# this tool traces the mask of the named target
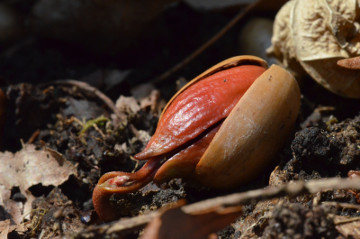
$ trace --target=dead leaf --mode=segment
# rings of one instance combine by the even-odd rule
[[[133,97],[126,97],[122,95],[117,99],[116,104],[116,108],[117,108],[122,112],[126,113],[130,115],[133,115],[140,111],[140,106],[137,100]]]
[[[360,238],[360,218],[358,217],[356,218],[344,216],[335,216],[334,221],[335,226],[339,233],[343,235],[346,238]]]
[[[150,94],[146,97],[145,97],[140,100],[140,107],[143,109],[149,107],[150,107],[153,112],[156,112],[157,108],[158,110],[158,105],[160,96],[160,92],[157,90],[152,90]]]
[[[0,239],[7,239],[7,237],[9,232],[10,226],[10,221],[8,218],[7,220],[1,221],[0,222]]]
[[[272,47],[268,52],[275,55],[285,66],[289,66],[293,71],[300,75],[299,64],[317,82],[327,89],[339,95],[354,98],[359,98],[360,86],[360,71],[356,71],[350,70],[337,66],[337,60],[360,55],[360,41],[358,0],[335,0],[331,1],[315,0],[293,0],[286,3],[277,14],[274,24],[274,31],[272,39]]]
[[[26,228],[24,224],[16,225],[11,225],[11,220],[9,219],[5,219],[7,220],[0,221],[0,239],[6,239],[8,238],[8,234],[12,232],[12,231],[16,231],[21,234],[25,232],[27,228]]]
[[[36,150],[34,145],[26,144],[23,149],[14,154],[10,152],[5,152],[0,154],[0,185],[4,186],[1,194],[3,203],[14,221],[18,223],[31,211],[31,204],[34,198],[34,197],[28,189],[34,185],[41,184],[45,186],[58,186],[67,180],[69,176],[73,174],[76,175],[76,167],[65,159],[59,160],[58,156],[62,154],[57,154],[57,157],[53,157],[54,153],[47,150]],[[13,187],[19,187],[21,193],[25,196],[27,200],[24,205],[17,205],[18,208],[21,208],[21,220],[17,214],[18,210],[11,201],[10,197],[8,193]],[[22,204],[21,202],[13,202],[15,203]]]
[[[20,202],[16,202],[10,199],[11,193],[10,189],[6,189],[4,185],[0,185],[0,206],[2,206],[3,207],[5,211],[5,215],[1,215],[1,216],[0,220],[9,219],[11,219],[16,225],[20,224],[22,220],[22,216],[21,213],[23,209],[24,204]]]
[[[208,238],[211,234],[216,232],[228,225],[241,215],[242,211],[241,205],[227,208],[216,207],[189,214],[183,211],[182,207],[171,208],[165,211],[157,217],[147,226],[141,239],[164,239],[171,238],[175,239],[180,238],[195,239]]]
[[[141,84],[131,89],[131,92],[134,98],[136,98],[140,103],[139,102],[140,106],[141,109],[150,108],[152,112],[157,113],[155,114],[160,114],[162,109],[165,107],[166,103],[164,100],[160,100],[160,94],[159,90],[156,90],[154,85],[150,83],[144,83],[146,84]]]

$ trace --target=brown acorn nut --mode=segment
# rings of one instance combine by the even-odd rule
[[[226,119],[206,150],[196,167],[195,176],[201,183],[207,186],[215,188],[230,188],[245,183],[258,176],[271,161],[274,155],[280,148],[288,137],[292,129],[300,108],[300,92],[299,87],[296,81],[289,72],[278,66],[273,65],[259,77],[246,92]]]
[[[297,83],[290,73],[275,64],[266,70],[266,64],[262,59],[252,56],[238,56],[226,60],[216,65],[194,79],[181,89],[168,103],[160,117],[158,128],[167,128],[170,132],[168,137],[160,136],[156,132],[144,150],[134,157],[140,160],[147,159],[147,163],[138,171],[134,173],[116,172],[111,172],[102,176],[94,190],[93,201],[95,209],[103,220],[112,220],[114,211],[107,201],[112,193],[126,193],[136,191],[153,179],[158,184],[175,177],[191,177],[208,187],[224,189],[234,187],[243,184],[256,177],[271,161],[274,155],[283,144],[289,135],[298,114],[300,103],[300,91]],[[206,135],[213,134],[210,138],[204,140],[190,141],[183,139],[208,123],[202,119],[195,123],[195,127],[189,131],[182,137],[173,135],[174,127],[162,124],[166,114],[179,112],[172,106],[179,104],[179,95],[190,91],[191,86],[196,85],[196,89],[202,91],[198,83],[213,76],[219,72],[224,72],[229,69],[233,73],[235,68],[244,65],[246,69],[257,69],[257,76],[251,80],[246,78],[239,83],[246,85],[239,100],[234,101],[234,105],[226,119],[220,118],[209,129],[205,129]],[[176,152],[180,153],[193,147],[197,150],[189,156],[176,158],[177,153],[166,161],[161,159],[173,151],[173,141],[179,141],[177,145],[189,145],[184,149]],[[205,108],[199,108],[198,104],[189,103],[195,108],[196,114],[194,120],[197,120],[198,109],[211,113],[209,120],[219,115],[210,112],[216,111],[218,103],[213,106]],[[226,86],[230,82],[223,78],[218,79]],[[186,118],[185,123],[193,120]],[[185,108],[189,108],[189,104],[185,103]],[[205,144],[197,142],[207,141]],[[193,161],[194,156],[199,158]],[[227,93],[221,97],[227,97]]]
[[[300,91],[297,83],[291,74],[279,66],[273,65],[258,77],[242,97],[222,124],[196,166],[195,171],[193,166],[186,167],[184,160],[175,162],[168,161],[156,173],[153,180],[159,184],[175,177],[185,177],[192,173],[192,178],[209,187],[221,189],[230,188],[243,184],[258,176],[271,161],[272,157],[280,148],[289,135],[298,114],[300,103]],[[191,81],[172,97],[164,109],[160,117],[160,119],[178,95],[200,80],[219,71],[240,65],[254,65],[266,66],[265,61],[257,57],[246,55],[230,58],[215,65]]]

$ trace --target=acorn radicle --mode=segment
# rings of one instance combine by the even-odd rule
[[[120,172],[109,172],[101,177],[93,192],[93,201],[95,209],[102,220],[112,220],[114,213],[109,203],[109,197],[114,193],[126,193],[133,192],[144,186],[152,180],[158,184],[177,177],[187,177],[213,188],[231,188],[247,182],[259,175],[282,145],[289,135],[298,113],[300,104],[300,91],[297,83],[290,73],[278,66],[274,65],[267,69],[267,65],[262,59],[252,56],[238,56],[223,61],[212,67],[191,81],[175,94],[166,106],[162,113],[155,133],[143,151],[134,156],[139,160],[148,160],[141,169],[134,173]]]

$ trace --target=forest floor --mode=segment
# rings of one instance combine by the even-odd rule
[[[194,227],[203,227],[203,239],[211,232],[215,238],[356,238],[360,236],[360,190],[336,186],[327,189],[322,185],[331,185],[334,178],[340,180],[357,174],[360,169],[360,107],[359,100],[346,99],[327,91],[307,76],[299,83],[302,95],[300,113],[291,136],[269,167],[255,181],[231,190],[212,190],[182,179],[174,179],[160,186],[151,183],[137,192],[124,195],[114,195],[111,199],[118,209],[119,220],[104,224],[100,224],[92,204],[92,192],[100,176],[109,171],[136,171],[144,164],[133,159],[133,155],[142,150],[155,130],[162,108],[178,88],[203,71],[222,60],[235,55],[248,54],[240,48],[239,35],[250,18],[245,18],[191,62],[165,79],[158,80],[159,75],[181,61],[232,19],[236,10],[199,12],[182,2],[165,11],[155,22],[152,29],[158,33],[154,40],[147,36],[134,52],[99,53],[62,40],[28,34],[4,45],[0,59],[0,83],[3,91],[1,119],[2,129],[0,163],[0,238],[124,238],[139,238],[148,222],[160,220],[168,232],[183,238],[201,238],[193,232]],[[319,191],[312,185],[302,185],[306,190],[291,191],[288,187],[275,192],[270,190],[293,181],[316,182],[321,179],[330,181],[320,182]],[[254,10],[256,17],[272,21],[276,11]],[[220,211],[226,207],[215,199],[230,200],[229,195],[236,195],[240,198],[231,199],[231,210]],[[214,212],[225,219],[204,226],[213,217]],[[259,189],[262,196],[248,194]]]

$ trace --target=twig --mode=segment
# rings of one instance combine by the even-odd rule
[[[206,200],[196,203],[190,205],[184,206],[184,211],[188,213],[195,209],[201,210],[218,206],[224,206],[222,207],[232,206],[249,203],[253,201],[261,201],[271,199],[275,197],[279,197],[286,196],[294,197],[305,194],[310,193],[314,193],[319,192],[325,190],[344,189],[349,188],[360,189],[360,179],[354,180],[349,179],[333,178],[326,178],[328,179],[311,180],[307,182],[301,181],[296,181],[276,187],[269,187],[262,189],[254,190],[246,192],[241,193],[237,193],[222,197],[215,198]]]
[[[321,205],[330,206],[344,208],[351,209],[360,210],[360,205],[353,204],[349,203],[344,203],[336,202],[326,201],[321,203],[323,204]]]
[[[360,221],[360,217],[355,217],[353,218],[346,219],[339,221],[333,223],[336,225],[345,224],[353,222]]]
[[[159,83],[161,82],[185,66],[199,55],[209,47],[212,45],[219,39],[242,19],[259,4],[263,0],[258,0],[248,5],[247,5],[245,9],[241,9],[239,13],[229,22],[218,32],[211,38],[191,54],[179,63],[173,67],[169,70],[159,76],[152,81],[154,83]]]
[[[252,202],[256,202],[284,196],[294,197],[310,193],[320,192],[325,190],[344,189],[352,188],[353,189],[360,189],[360,179],[326,178],[327,179],[311,180],[307,182],[301,181],[290,182],[290,183],[274,187],[273,186],[255,190],[240,193],[236,193],[225,196],[214,198],[183,206],[182,210],[186,213],[190,214],[205,210],[209,210],[213,208],[223,208],[246,204]],[[123,219],[111,223],[93,227],[78,234],[76,238],[93,237],[90,235],[99,232],[108,234],[113,233],[118,233],[131,230],[135,230],[144,226],[161,213],[159,211],[155,211],[146,215],[142,215],[127,219]]]
[[[32,136],[28,139],[27,144],[32,144],[37,138],[40,134],[40,130],[38,129],[31,135]]]

